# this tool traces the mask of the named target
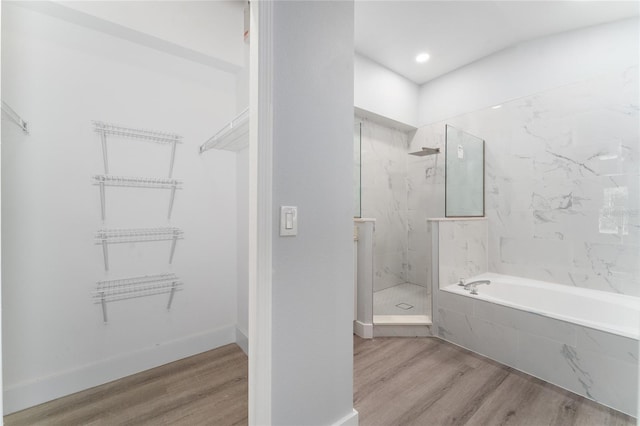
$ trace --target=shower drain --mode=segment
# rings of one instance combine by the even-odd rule
[[[400,303],[394,306],[404,310],[408,310],[413,308],[415,306],[405,303]]]

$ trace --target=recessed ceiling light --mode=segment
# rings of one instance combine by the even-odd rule
[[[427,53],[423,52],[423,53],[418,54],[415,59],[417,63],[424,63],[428,61],[430,57],[431,56]]]

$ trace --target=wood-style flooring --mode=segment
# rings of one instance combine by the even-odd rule
[[[635,419],[440,340],[431,338],[379,338],[367,340],[354,336],[354,407],[358,410],[361,426],[378,425],[382,426],[405,425],[435,426],[446,425],[577,425],[635,425]],[[247,358],[235,344],[222,347],[3,417],[6,425],[247,425]]]
[[[237,345],[231,344],[130,376],[24,410],[4,417],[4,425],[58,425],[62,426],[89,425],[247,425],[248,363],[246,355]]]
[[[578,426],[635,425],[635,419],[567,391],[438,339],[430,338],[379,338],[367,340],[354,336],[354,408],[359,411],[360,425],[372,426],[413,425],[475,425],[482,426],[505,425],[574,425]]]

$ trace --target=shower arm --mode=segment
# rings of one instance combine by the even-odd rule
[[[413,152],[409,153],[409,155],[422,156],[426,156],[430,155],[439,154],[440,152],[440,148],[433,148],[423,147],[422,146],[421,151]]]

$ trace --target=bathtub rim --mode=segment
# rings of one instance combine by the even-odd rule
[[[455,283],[440,287],[441,291],[465,297],[474,300],[478,300],[519,310],[524,312],[531,313],[604,332],[640,341],[640,321],[636,328],[624,327],[615,328],[599,322],[582,319],[578,319],[542,309],[537,309],[506,301],[482,293],[481,288],[478,295],[472,295],[468,292],[464,292],[459,285]],[[634,309],[640,312],[640,297],[631,296],[584,288],[578,288],[565,285],[503,274],[488,272],[467,278],[466,282],[483,279],[509,281],[511,285],[525,285],[532,287],[549,289],[552,285],[552,291],[558,291],[573,294],[578,294],[582,297],[587,297],[600,300],[619,303],[627,308]]]

